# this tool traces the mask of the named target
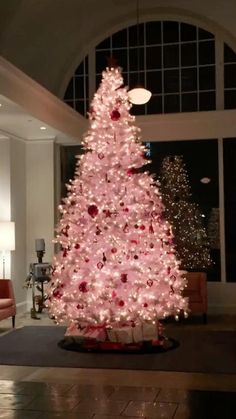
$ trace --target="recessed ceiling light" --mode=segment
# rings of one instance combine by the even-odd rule
[[[41,126],[40,128],[41,130],[45,130],[48,129],[44,126]]]
[[[200,182],[204,184],[206,184],[210,183],[211,179],[208,177],[204,177],[200,179]]]
[[[2,107],[2,104],[0,102],[0,107]]]

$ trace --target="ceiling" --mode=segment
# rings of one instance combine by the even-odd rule
[[[12,137],[13,136],[26,141],[55,139],[57,142],[61,142],[68,141],[69,137],[52,127],[36,118],[26,111],[20,106],[15,103],[4,96],[0,94],[0,138]],[[47,128],[42,130],[41,127]]]

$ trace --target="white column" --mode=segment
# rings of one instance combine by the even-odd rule
[[[46,251],[43,261],[51,263],[53,255],[53,245],[52,241],[54,236],[54,140],[40,141],[35,141],[35,140],[26,144],[26,165],[27,179],[26,181],[27,223],[26,235],[27,239],[27,264],[38,261],[37,260],[35,249],[35,239],[41,238],[45,239]]]

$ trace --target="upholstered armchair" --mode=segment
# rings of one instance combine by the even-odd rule
[[[15,327],[15,323],[16,307],[14,293],[12,283],[12,281],[8,279],[0,279],[0,320],[7,319],[5,318],[12,317],[12,326]]]
[[[207,289],[207,277],[206,273],[202,272],[188,272],[186,275],[187,282],[187,286],[184,292],[184,296],[189,297],[189,304],[190,314],[202,314],[204,323],[207,323],[207,310],[208,306]]]

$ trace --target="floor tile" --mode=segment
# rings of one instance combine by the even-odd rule
[[[58,413],[50,412],[41,412],[41,414],[38,419],[93,419],[94,415],[92,414],[83,414],[83,417],[77,415],[79,414],[75,413],[71,413],[65,412]],[[28,419],[27,415],[24,419]]]
[[[161,390],[157,396],[156,400],[154,401],[163,402],[169,402],[176,403],[183,402],[187,400],[189,395],[189,391],[188,390],[176,389],[161,389]]]
[[[42,394],[59,395],[63,395],[67,394],[71,389],[73,385],[71,384],[55,383],[23,382],[8,381],[0,380],[0,394],[4,393],[13,394],[33,395]]]
[[[177,404],[173,403],[142,402],[138,401],[131,401],[128,405],[126,409],[122,412],[122,415],[127,417],[132,416],[153,418],[172,419],[177,407]]]
[[[105,399],[102,399],[98,400],[91,400],[83,401],[77,405],[75,409],[73,409],[73,412],[81,413],[91,413],[95,414],[112,415],[120,415],[127,405],[127,401],[113,401]]]
[[[139,387],[123,386],[119,386],[114,388],[114,392],[111,394],[110,399],[113,400],[125,400],[129,401],[133,400],[146,401],[154,401],[158,394],[160,390],[160,389],[153,387]]]
[[[0,394],[0,405],[1,409],[25,409],[33,399],[33,397],[31,396],[26,395],[6,394]]]
[[[110,386],[92,385],[75,385],[77,384],[73,385],[68,394],[73,396],[77,396],[81,401],[85,399],[104,399],[110,397],[110,396],[114,391],[114,386]]]
[[[80,402],[79,398],[75,397],[67,397],[46,395],[44,396],[36,396],[34,399],[27,407],[28,410],[44,411],[61,412],[69,412]]]
[[[34,411],[28,412],[30,411],[22,410],[5,410],[5,409],[0,411],[0,419],[41,419],[40,416],[40,412]]]

